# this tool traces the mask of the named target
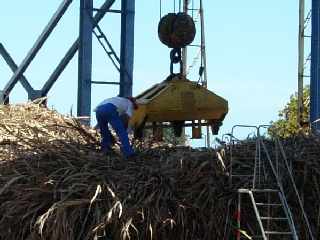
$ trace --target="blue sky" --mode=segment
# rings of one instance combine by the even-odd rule
[[[221,129],[221,134],[229,131],[234,124],[264,124],[277,119],[278,112],[296,90],[297,86],[298,0],[280,0],[258,1],[254,0],[238,1],[224,1],[204,0],[205,9],[206,41],[208,64],[208,88],[228,100],[230,110]],[[160,43],[157,36],[157,26],[159,19],[159,0],[136,0],[134,90],[135,95],[152,85],[165,79],[169,72],[169,49]],[[62,0],[43,1],[35,0],[24,1],[12,0],[2,1],[0,11],[0,40],[18,64],[22,61],[26,54],[49,20]],[[78,32],[78,21],[79,1],[75,0],[25,74],[35,88],[40,88],[76,37]],[[76,56],[49,93],[49,104],[62,113],[68,113],[72,107],[76,113],[77,77],[77,58]],[[94,39],[93,62],[93,81],[118,81],[118,75],[100,46]],[[119,43],[120,17],[115,14],[110,14],[103,19],[100,25],[119,53]],[[117,94],[117,87],[97,85],[93,87],[92,105],[95,106],[99,101]],[[3,87],[12,74],[4,61],[0,57],[0,89]],[[26,95],[19,83],[14,90],[11,98],[13,102],[22,102],[26,100]],[[172,11],[173,1],[163,1],[164,7],[163,12]],[[103,0],[94,0],[96,8],[102,4]]]

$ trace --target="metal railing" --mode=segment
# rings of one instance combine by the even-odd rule
[[[295,196],[298,202],[303,218],[305,224],[308,232],[308,234],[311,240],[313,240],[315,239],[312,232],[310,224],[308,218],[304,209],[303,203],[302,201],[294,180],[291,168],[289,164],[282,144],[279,138],[276,138],[276,143],[279,147],[281,155],[284,161],[285,170],[287,170],[287,173],[289,177],[289,181],[291,184],[293,188]]]
[[[255,133],[259,132],[258,131],[258,129],[256,126],[248,125],[237,125],[233,126],[230,134],[228,134],[230,138],[230,175],[229,182],[231,186],[232,184],[232,178],[236,176],[237,175],[233,175],[233,150],[235,142],[241,142],[241,140],[240,140],[234,136],[234,133],[237,128],[243,128],[250,129],[254,129]],[[254,187],[255,177],[255,166],[254,168],[254,173],[252,174],[253,180],[252,184]],[[257,161],[256,155],[255,158],[255,165]],[[245,177],[250,177],[249,175]]]
[[[283,186],[283,185],[278,174],[270,156],[269,152],[263,140],[260,139],[260,142],[267,157],[268,162],[271,169],[274,177],[277,183],[278,188],[282,195],[281,200],[284,207],[285,213],[290,223],[289,225],[291,230],[296,238],[294,239],[298,239],[297,234],[295,227],[295,226],[292,213],[288,204],[287,200],[285,196],[285,192]]]

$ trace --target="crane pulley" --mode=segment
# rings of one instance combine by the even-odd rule
[[[195,38],[196,32],[195,24],[191,16],[185,13],[180,12],[178,13],[170,13],[161,18],[158,27],[158,35],[161,42],[167,46],[172,49],[170,53],[170,61],[171,59],[170,68],[170,74],[173,75],[173,65],[179,63],[180,63],[180,74],[182,74],[183,69],[183,65],[181,56],[181,49],[192,43]]]

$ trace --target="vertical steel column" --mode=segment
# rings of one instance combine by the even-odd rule
[[[135,0],[121,0],[121,32],[120,67],[120,91],[119,96],[131,96],[132,94],[133,75],[134,53],[134,32],[135,10]]]
[[[206,89],[207,87],[207,61],[206,54],[205,35],[205,30],[204,13],[203,2],[204,1],[200,0],[200,7],[199,12],[200,10],[201,29],[201,59],[202,65],[204,68],[204,73],[203,71],[204,77],[204,81],[203,85]],[[207,147],[209,148],[211,147],[210,138],[210,131],[209,126],[206,127],[207,137]]]
[[[182,57],[183,71],[182,73],[185,77],[187,74],[187,47],[186,47],[182,49]],[[188,6],[190,2],[190,0],[184,0],[183,3],[183,12],[187,14],[188,14]]]
[[[320,61],[319,63],[320,57],[320,4],[320,0],[312,0],[312,28],[311,51],[311,71],[310,94],[310,121],[314,130],[320,130],[320,122],[316,120],[320,119]]]
[[[298,115],[297,117],[298,125],[302,125],[304,120],[303,117],[304,108],[303,101],[303,93],[304,63],[304,30],[305,12],[305,0],[299,0],[299,24],[298,45],[298,49],[299,47],[298,56],[298,109]]]
[[[78,116],[90,116],[91,110],[91,88],[92,66],[92,36],[93,24],[91,19],[93,12],[93,0],[80,0],[80,27],[79,42],[78,65],[78,97],[77,112]],[[85,123],[89,124],[90,120]]]

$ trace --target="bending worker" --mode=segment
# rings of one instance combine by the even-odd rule
[[[133,114],[134,109],[137,109],[137,105],[134,98],[130,97],[126,98],[122,97],[115,97],[106,99],[99,104],[95,109],[97,122],[100,129],[102,139],[101,142],[101,147],[102,151],[106,153],[111,150],[112,138],[111,132],[108,127],[108,122],[115,131],[121,143],[121,150],[125,157],[129,157],[134,154],[134,150],[130,144],[127,131],[128,123],[130,118]]]

